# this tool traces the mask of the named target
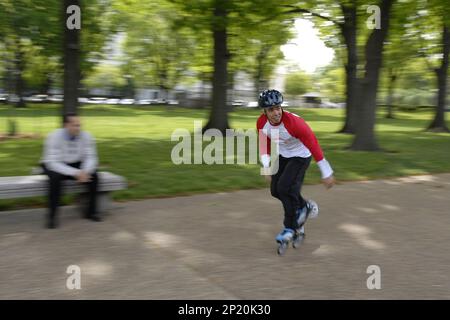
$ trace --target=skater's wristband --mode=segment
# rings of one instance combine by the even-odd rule
[[[323,179],[329,178],[329,177],[333,175],[333,171],[328,161],[325,158],[318,162],[317,161],[317,165],[318,165],[321,172],[322,178]]]
[[[261,162],[264,168],[265,168],[269,167],[270,163],[270,155],[266,154],[265,154],[261,156]]]

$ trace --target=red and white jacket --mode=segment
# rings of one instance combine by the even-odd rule
[[[299,157],[306,158],[312,155],[319,167],[323,179],[330,177],[334,173],[328,161],[324,158],[323,153],[316,137],[313,132],[304,119],[293,113],[283,110],[281,121],[279,125],[272,125],[264,113],[257,119],[257,128],[259,135],[259,150],[262,163],[264,167],[269,167],[270,162],[271,140],[273,139],[278,148],[278,153],[284,157],[288,158],[295,157]],[[275,139],[277,136],[274,130],[278,130],[278,141]]]

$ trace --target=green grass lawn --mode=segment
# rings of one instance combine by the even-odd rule
[[[174,165],[171,160],[171,152],[177,141],[171,142],[171,133],[178,128],[185,128],[192,132],[195,120],[206,122],[208,111],[204,110],[167,107],[95,106],[83,106],[81,112],[84,129],[95,135],[99,153],[101,170],[106,170],[125,176],[129,183],[129,189],[114,193],[114,200],[138,199],[266,187],[258,165]],[[377,123],[377,139],[384,152],[353,152],[345,149],[352,142],[352,136],[335,133],[343,124],[343,110],[288,108],[304,118],[314,130],[328,159],[334,168],[337,180],[358,180],[443,172],[450,172],[450,134],[423,132],[433,114],[428,111],[397,113],[395,120],[384,119],[380,113]],[[19,133],[39,134],[41,138],[28,138],[0,141],[0,176],[29,175],[32,167],[37,165],[41,155],[43,140],[46,134],[59,126],[60,107],[49,105],[32,105],[25,109],[15,109],[2,105],[0,109],[0,134],[7,132],[7,118],[17,120]],[[230,125],[236,129],[255,128],[255,122],[261,111],[254,109],[240,109],[230,113]],[[25,206],[44,205],[44,198],[0,200],[0,210]],[[313,162],[306,178],[306,183],[320,183],[320,175],[317,167]]]

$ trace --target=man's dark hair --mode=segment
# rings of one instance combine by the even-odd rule
[[[69,118],[72,117],[77,117],[78,115],[77,113],[73,112],[69,112],[63,115],[63,124],[65,124],[69,122]]]

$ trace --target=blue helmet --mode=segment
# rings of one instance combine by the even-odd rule
[[[258,103],[259,107],[264,108],[280,105],[283,103],[283,97],[281,93],[279,91],[275,90],[264,90],[264,91],[260,93]]]

